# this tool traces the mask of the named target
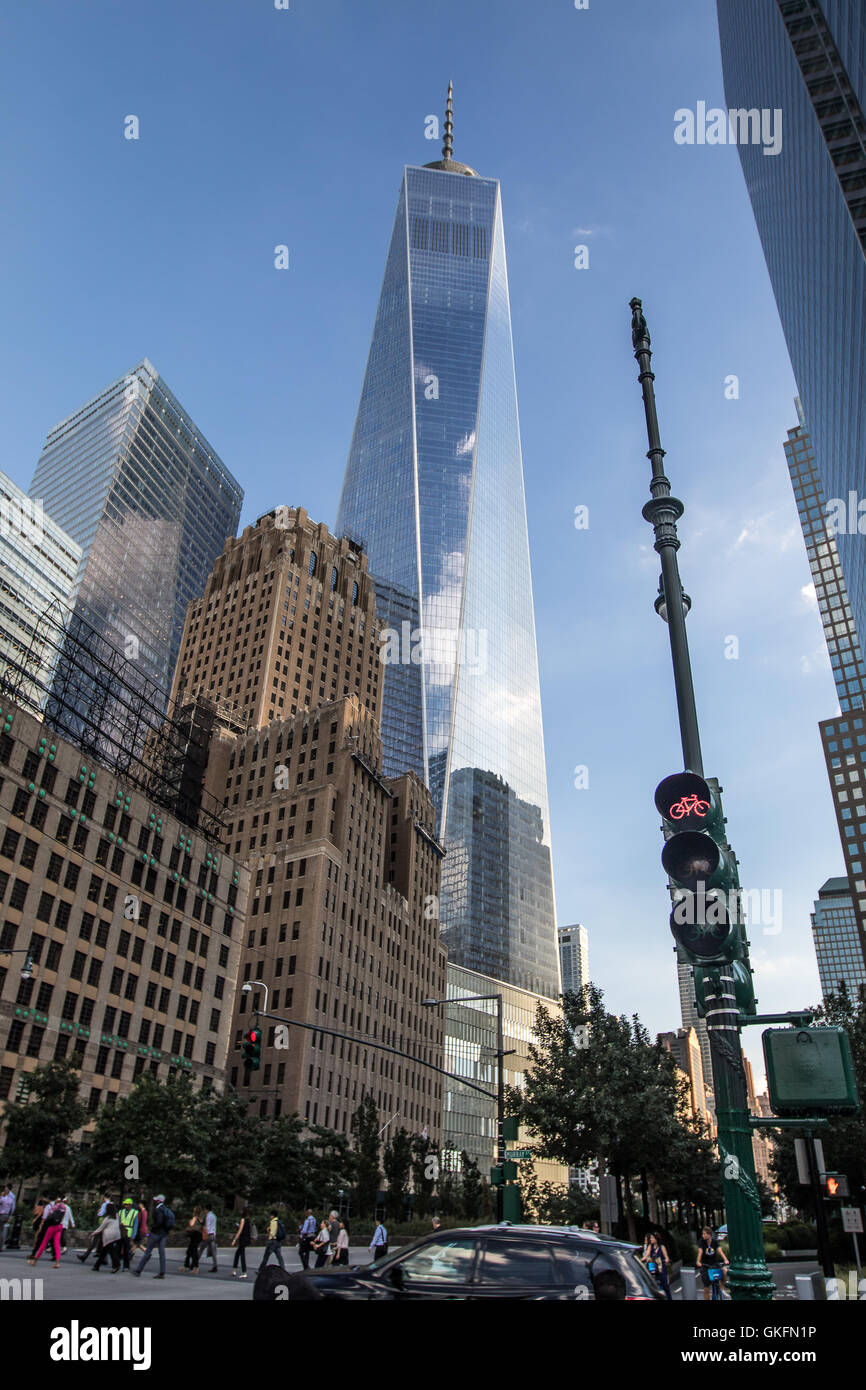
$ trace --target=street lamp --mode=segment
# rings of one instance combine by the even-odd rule
[[[242,992],[246,994],[251,992],[254,986],[264,989],[265,993],[265,1003],[263,1012],[268,1013],[268,998],[269,992],[268,987],[264,982],[257,980],[245,982],[242,986]]]
[[[513,1053],[513,1049],[506,1052],[504,1048],[503,1025],[503,1001],[501,993],[487,995],[461,996],[459,998],[439,1000],[428,998],[421,1001],[423,1007],[437,1007],[447,1004],[461,1004],[469,1002],[487,1002],[494,1001],[496,1005],[497,1039],[495,1052],[497,1060],[497,1090],[496,1094],[497,1112],[497,1165],[500,1169],[501,1180],[497,1185],[497,1220],[502,1221],[504,1206],[504,1166],[506,1159],[505,1138],[504,1134],[505,1104],[504,1073],[503,1061],[504,1057]]]
[[[34,964],[33,956],[27,948],[3,949],[0,954],[7,955],[24,954],[26,958],[20,973],[21,979],[28,980],[34,977]]]
[[[655,600],[654,605],[655,611],[663,621],[668,622],[667,604],[664,586],[664,576],[660,574],[658,595]],[[684,617],[687,617],[691,607],[691,598],[681,589],[681,597]]]

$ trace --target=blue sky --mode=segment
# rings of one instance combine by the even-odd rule
[[[592,973],[617,1011],[638,1011],[651,1031],[678,1026],[678,1000],[653,787],[681,765],[667,634],[652,608],[659,568],[640,509],[648,495],[645,427],[630,338],[629,297],[642,296],[652,335],[662,436],[674,492],[685,500],[680,564],[693,607],[689,627],[707,773],[719,776],[744,885],[783,891],[782,931],[752,935],[761,1010],[799,1007],[820,997],[808,916],[819,885],[844,869],[816,724],[838,710],[781,444],[795,420],[793,379],[737,156],[730,146],[678,146],[673,139],[675,109],[724,103],[713,0],[593,0],[584,12],[566,0],[292,0],[287,12],[264,0],[151,0],[146,6],[13,0],[2,16],[2,237],[5,333],[0,344],[0,468],[26,487],[47,429],[147,354],[246,490],[244,521],[285,502],[333,525],[403,165],[439,157],[424,135],[426,115],[441,112],[448,78],[455,86],[455,156],[502,183],[532,556],[559,921],[587,924]],[[275,245],[290,246],[290,270],[274,269]],[[140,140],[123,139],[124,117],[139,117]],[[574,246],[589,247],[589,267],[574,269]],[[589,507],[588,530],[573,527],[576,505]],[[739,400],[725,399],[727,375],[739,377]],[[574,788],[575,766],[588,767],[589,788]],[[760,1059],[759,1030],[750,1030],[746,1051]],[[728,637],[738,638],[739,658],[725,659]]]

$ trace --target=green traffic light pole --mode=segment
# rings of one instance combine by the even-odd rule
[[[731,1255],[729,1285],[734,1300],[770,1300],[776,1288],[765,1261],[760,1198],[757,1188],[747,1088],[740,1043],[739,1016],[732,964],[704,969],[704,1002],[711,1055],[723,1189]],[[655,611],[668,623],[682,747],[685,770],[704,776],[685,619],[691,603],[682,590],[677,557],[679,546],[677,522],[685,510],[681,501],[672,495],[670,483],[664,472],[653,383],[651,341],[640,299],[631,299],[633,353],[638,363],[649,445],[647,456],[651,462],[650,498],[641,513],[654,528],[654,547],[661,559],[661,577]]]

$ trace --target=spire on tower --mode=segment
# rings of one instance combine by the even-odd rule
[[[446,104],[444,127],[444,137],[442,153],[443,160],[448,161],[453,157],[453,108],[452,104],[453,90],[453,83],[449,80]]]

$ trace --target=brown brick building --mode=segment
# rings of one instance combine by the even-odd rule
[[[27,1074],[53,1058],[67,1057],[82,1069],[82,1095],[92,1110],[127,1090],[144,1070],[164,1080],[171,1072],[187,1072],[198,1081],[219,1086],[224,1081],[249,875],[212,838],[178,820],[134,785],[93,761],[31,714],[4,701],[0,753],[0,1101],[27,1094]],[[20,969],[32,957],[33,977],[23,980]]]
[[[434,837],[435,814],[428,792],[413,773],[389,781],[381,776],[380,711],[382,678],[374,592],[363,555],[309,519],[303,509],[277,508],[225,546],[201,598],[188,611],[172,693],[179,702],[198,696],[235,703],[249,730],[240,736],[225,726],[212,744],[204,778],[207,791],[222,803],[229,818],[228,849],[250,869],[250,894],[241,982],[262,981],[268,990],[270,1011],[316,1029],[268,1027],[260,1070],[248,1078],[257,1109],[263,1115],[296,1111],[305,1119],[346,1132],[364,1092],[373,1093],[384,1124],[396,1114],[407,1128],[440,1132],[441,1079],[425,1062],[442,1066],[442,1013],[422,1007],[424,997],[444,998],[446,954],[439,941],[438,904],[441,849]],[[238,995],[230,1080],[245,1091],[239,1045],[255,1004],[264,1006],[264,991]],[[351,1042],[318,1029],[349,1034]]]

